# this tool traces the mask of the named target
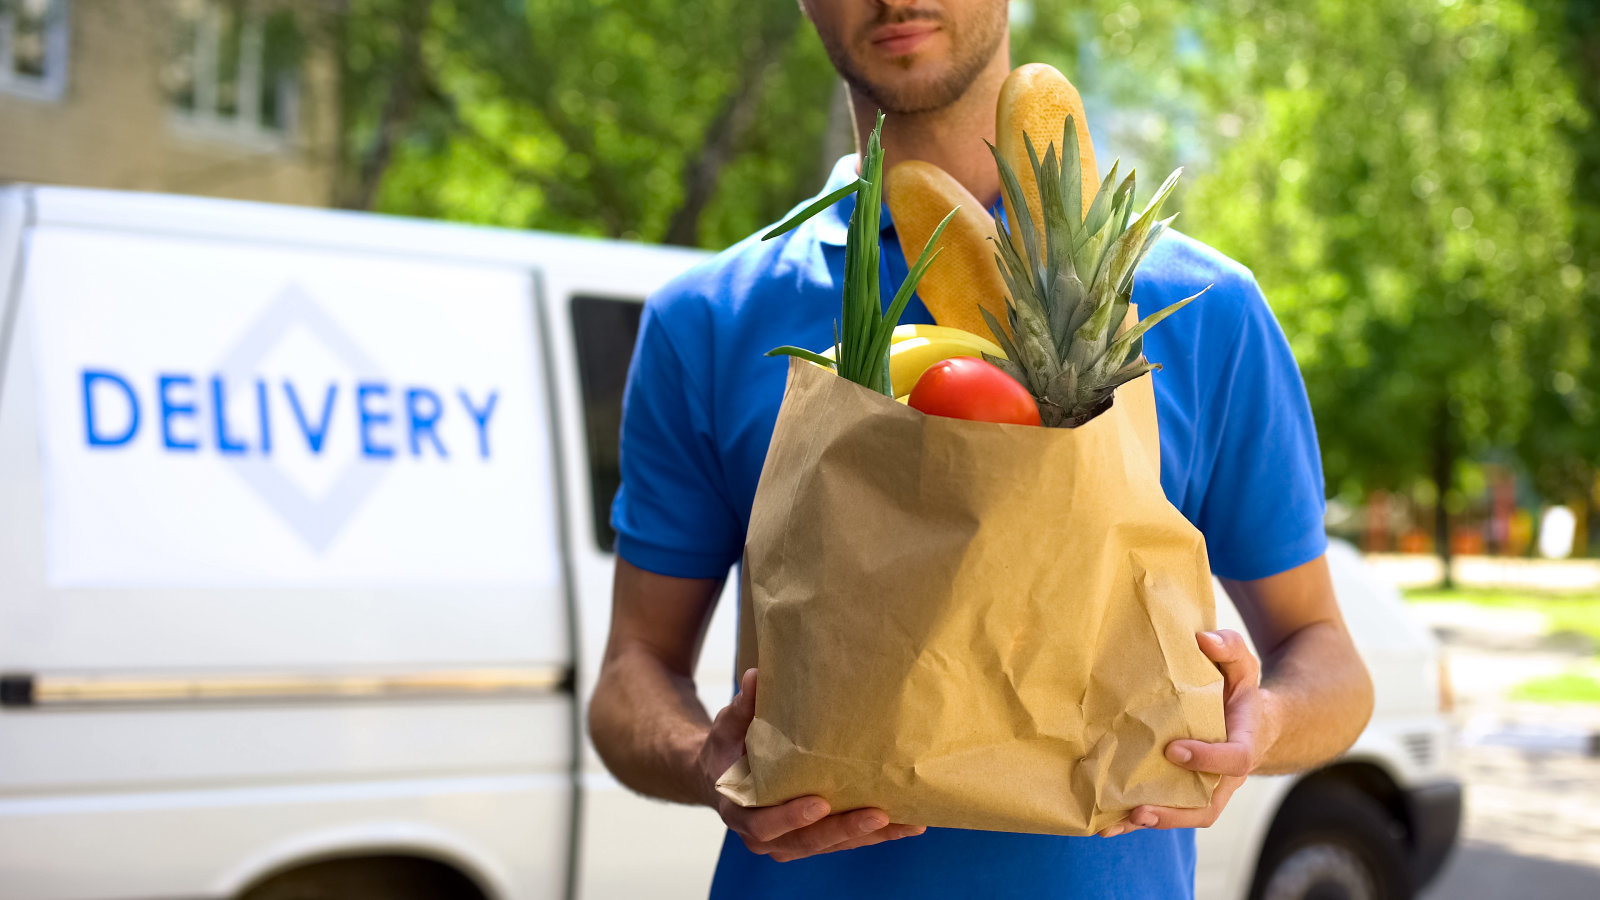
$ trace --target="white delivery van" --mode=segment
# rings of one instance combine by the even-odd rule
[[[624,378],[644,296],[704,254],[672,249],[248,203],[58,188],[0,187],[0,900],[171,898],[438,900],[704,896],[722,833],[713,813],[636,798],[609,778],[583,735],[584,707],[607,631],[612,567],[606,510],[617,483],[616,440]],[[1448,772],[1435,645],[1346,547],[1331,553],[1342,604],[1378,684],[1378,714],[1356,747],[1332,767],[1305,777],[1252,779],[1215,829],[1202,833],[1198,883],[1202,898],[1405,897],[1436,870],[1454,840],[1461,793]],[[722,706],[732,685],[733,607],[721,604],[698,674],[707,706]]]

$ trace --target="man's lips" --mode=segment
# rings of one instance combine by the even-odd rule
[[[919,47],[928,36],[938,30],[937,23],[924,21],[893,24],[881,26],[871,32],[870,40],[874,48],[892,56],[901,56],[909,54]]]

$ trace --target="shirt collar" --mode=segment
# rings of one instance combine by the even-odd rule
[[[852,194],[839,201],[813,219],[816,237],[823,245],[846,246],[849,221],[855,209],[856,195]],[[858,155],[850,154],[843,157],[835,164],[819,197],[844,187],[857,178]],[[880,215],[880,238],[893,233],[893,226],[888,206],[885,201]]]
[[[816,216],[813,220],[816,236],[822,244],[837,246],[845,246],[847,242],[848,224],[855,207],[856,195],[852,194]],[[832,169],[824,187],[817,197],[821,197],[841,188],[857,178],[858,155],[850,154],[841,158]],[[891,235],[894,228],[888,205],[885,200],[880,219],[880,238]],[[1003,203],[998,201],[988,211],[999,227],[1007,227]]]

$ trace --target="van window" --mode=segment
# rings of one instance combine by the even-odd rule
[[[593,296],[573,296],[572,313],[585,418],[595,539],[601,551],[612,552],[615,535],[610,523],[610,506],[620,484],[619,443],[623,393],[643,307],[643,301]]]

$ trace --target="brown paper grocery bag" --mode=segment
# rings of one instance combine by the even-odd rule
[[[838,810],[874,805],[897,823],[1084,836],[1115,823],[1140,803],[1197,808],[1208,803],[1217,777],[1192,773],[1165,760],[1164,747],[1175,738],[1224,741],[1221,674],[1197,647],[1195,634],[1216,626],[1204,540],[1161,491],[1154,396],[1149,374],[1119,388],[1110,409],[1077,429],[995,425],[925,415],[811,364],[795,360],[755,499],[743,568],[740,667],[760,666],[755,719],[746,738],[747,755],[718,782],[721,792],[745,806],[773,805],[801,795],[819,794]]]

